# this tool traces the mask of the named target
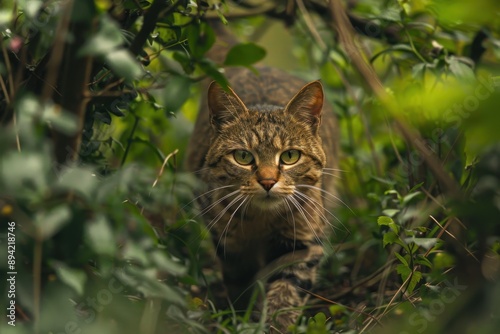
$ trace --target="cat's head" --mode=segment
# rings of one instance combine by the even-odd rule
[[[263,209],[287,205],[283,198],[293,197],[295,192],[302,186],[301,194],[312,187],[320,187],[321,178],[326,159],[319,134],[319,129],[324,96],[320,81],[315,81],[306,85],[283,107],[264,105],[247,105],[230,89],[226,92],[216,82],[210,85],[208,93],[208,104],[213,132],[210,148],[206,157],[204,178],[211,188],[225,187],[228,193],[239,189],[238,195],[248,196],[249,201]]]

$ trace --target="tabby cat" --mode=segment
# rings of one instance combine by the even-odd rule
[[[325,104],[322,86],[319,81],[307,83],[291,75],[273,68],[258,67],[258,75],[247,69],[231,69],[225,73],[232,88],[227,92],[214,82],[210,84],[198,116],[188,150],[188,167],[199,176],[208,188],[199,199],[201,211],[212,237],[218,257],[222,265],[223,277],[230,299],[237,309],[245,309],[254,281],[259,280],[265,283],[269,327],[285,332],[288,326],[295,322],[309,295],[304,290],[310,289],[315,280],[316,267],[323,253],[322,245],[332,219],[327,205],[335,199],[333,176],[336,165],[336,120],[330,108]]]

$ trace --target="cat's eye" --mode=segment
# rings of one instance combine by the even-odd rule
[[[233,152],[233,156],[236,162],[242,165],[249,165],[253,163],[254,162],[254,158],[252,154],[249,152],[245,150],[236,150]]]
[[[300,151],[292,149],[293,150],[288,150],[282,153],[280,157],[280,162],[287,165],[295,164],[299,159],[301,155]]]

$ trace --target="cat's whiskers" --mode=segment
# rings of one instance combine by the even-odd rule
[[[309,220],[306,216],[306,212],[313,221],[314,217],[306,210],[305,210],[296,198],[292,196],[287,197],[290,201],[297,209],[304,219],[309,228],[314,235],[315,238],[320,245],[324,246],[323,240],[320,238],[314,229]]]
[[[201,212],[194,217],[193,218],[193,219],[199,216],[203,216],[213,209],[215,207],[220,203],[226,199],[240,192],[240,190],[239,189],[227,194],[213,203],[212,203],[201,211]]]
[[[321,210],[323,210],[336,220],[338,223],[342,224],[342,223],[338,217],[330,211],[327,209],[325,207],[322,203],[320,203],[316,200],[302,192],[296,190],[296,193],[300,194],[305,199],[306,199],[311,202],[317,207],[319,206]],[[320,196],[325,200],[329,200],[325,195],[320,193]],[[327,219],[329,225],[333,226]],[[330,202],[332,202],[331,199]]]
[[[350,171],[342,170],[343,169],[332,168],[324,167],[323,170],[327,170],[331,171],[340,172],[346,173]]]
[[[339,175],[335,175],[337,174],[330,173],[323,171],[322,173],[323,175],[327,175],[331,176],[335,178],[341,179],[343,178]]]
[[[325,215],[322,211],[322,210],[326,211],[335,218],[335,216],[330,212],[324,208],[322,204],[318,202],[313,198],[297,190],[296,189],[295,194],[298,198],[299,198],[303,199],[306,204],[313,210],[317,213],[321,220],[327,224],[328,225],[332,226],[332,225]]]
[[[304,187],[314,189],[319,191],[327,196],[329,196],[342,204],[347,208],[354,214],[354,211],[343,201],[338,197],[323,189],[319,187],[305,184],[299,184],[295,186],[298,187]],[[325,199],[331,201],[329,202],[333,202],[333,200],[327,197],[324,197]]]
[[[203,171],[210,170],[210,167],[206,167],[190,172],[190,174],[200,175]]]
[[[250,194],[252,195],[247,195],[247,196],[249,199],[246,203],[244,207],[242,208],[241,213],[241,220],[243,220],[247,210],[254,196],[254,194]]]
[[[235,187],[237,185],[225,185],[227,186],[223,186],[212,189],[201,194],[186,204],[180,209],[184,210],[185,209],[194,202],[202,197],[207,195],[208,194],[215,192],[215,191],[231,187]],[[197,217],[199,214],[194,217],[193,218],[193,219]]]
[[[323,210],[328,212],[333,217],[338,220],[331,212],[327,210],[319,203],[313,198],[303,193],[296,191],[295,195],[300,198],[303,199],[305,204],[314,211],[327,226],[329,226],[333,233],[335,233],[335,227],[327,218],[323,212]],[[326,240],[330,249],[333,249],[333,246],[327,237],[327,233],[321,228],[322,233],[325,238],[322,240]]]
[[[217,223],[226,213],[232,206],[245,196],[240,194],[238,194],[235,198],[218,213],[207,225],[207,226],[208,231],[212,231],[211,230]]]
[[[283,200],[287,207],[288,207],[287,216],[288,218],[288,212],[289,212],[292,219],[293,231],[293,252],[295,252],[296,244],[296,224],[294,214],[292,209],[288,201],[288,198],[286,197],[282,197]]]
[[[231,215],[222,232],[218,242],[216,246],[216,249],[218,249],[220,243],[223,236],[224,236],[224,257],[225,255],[226,247],[227,235],[229,228],[231,222],[236,213],[244,203],[248,200],[249,196],[246,196],[242,195],[243,199],[242,201],[236,208]]]

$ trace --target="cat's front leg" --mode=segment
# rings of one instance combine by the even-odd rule
[[[270,333],[286,333],[289,326],[294,324],[302,312],[303,308],[307,301],[309,296],[306,290],[310,290],[315,281],[317,268],[316,268],[323,254],[322,247],[318,245],[313,244],[304,249],[287,253],[274,260],[259,273],[259,279],[265,281],[267,289],[266,297],[268,321],[270,328]]]

